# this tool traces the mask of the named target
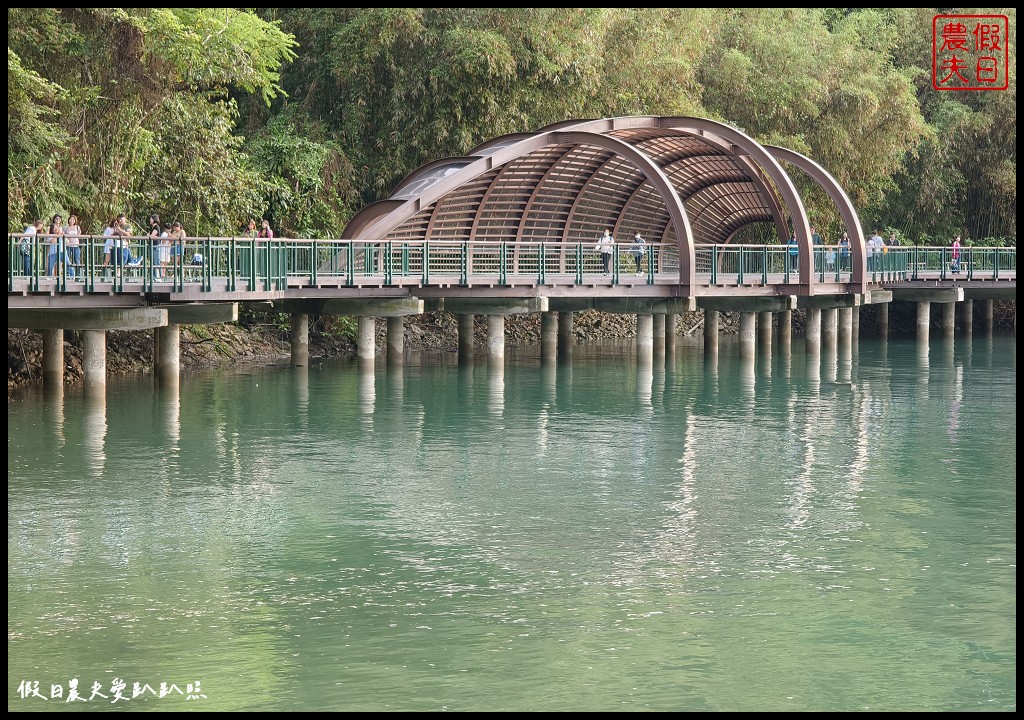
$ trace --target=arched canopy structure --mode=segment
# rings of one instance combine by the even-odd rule
[[[744,226],[761,223],[773,230],[783,244],[791,227],[800,245],[799,283],[812,293],[813,257],[808,219],[801,198],[779,160],[798,166],[828,192],[846,223],[858,257],[863,255],[863,237],[852,204],[832,176],[806,157],[781,148],[766,148],[735,128],[702,118],[645,116],[561,122],[532,133],[513,134],[492,139],[462,157],[445,158],[424,165],[402,181],[388,199],[363,208],[344,229],[342,238],[372,241],[484,241],[565,243],[590,242],[608,227],[622,240],[637,231],[674,249],[684,294],[694,282],[695,248],[699,245],[728,243]],[[855,263],[853,282],[865,283],[863,263]]]

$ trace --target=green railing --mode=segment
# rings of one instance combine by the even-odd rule
[[[634,259],[626,243],[616,246],[607,276],[592,242],[429,241],[268,240],[230,237],[188,238],[180,245],[161,245],[159,239],[141,237],[116,239],[99,236],[80,237],[75,263],[64,238],[30,235],[22,246],[22,234],[9,234],[8,290],[103,291],[123,292],[128,285],[132,290],[180,292],[196,285],[203,291],[276,291],[290,286],[342,286],[412,284],[454,284],[533,282],[540,284],[583,285],[605,284],[670,282],[679,275],[679,256],[675,244],[648,244],[637,277]],[[956,266],[951,247],[891,247],[867,256],[868,282],[887,283],[928,279],[997,279],[1016,272],[1016,248],[961,248]],[[695,247],[695,272],[699,281],[722,286],[792,284],[799,282],[797,258],[786,245],[704,245]],[[833,245],[813,248],[813,281],[820,283],[850,282],[852,258]],[[53,273],[47,275],[49,256],[55,254],[58,261]]]

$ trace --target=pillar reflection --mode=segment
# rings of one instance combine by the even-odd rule
[[[649,408],[652,406],[653,380],[654,374],[652,368],[648,366],[640,365],[637,370],[637,392],[638,398],[642,407]]]
[[[105,449],[107,430],[106,403],[104,397],[95,397],[87,395],[83,404],[83,415],[85,431],[83,439],[83,446],[85,458],[85,465],[89,470],[91,477],[102,477],[105,471],[106,458]]]
[[[372,423],[372,418],[375,408],[375,373],[372,367],[361,365],[358,372],[357,391],[357,410],[366,422]]]
[[[498,417],[503,417],[505,400],[504,393],[505,389],[504,368],[502,364],[489,365],[487,369],[488,389],[488,408],[491,414]]]
[[[817,355],[808,355],[806,359],[806,372],[809,389],[814,393],[820,392],[821,382],[821,358]]]
[[[309,413],[309,369],[308,364],[292,366],[292,380],[294,392],[296,412],[303,429],[308,429]]]

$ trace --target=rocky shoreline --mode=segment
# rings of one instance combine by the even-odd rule
[[[248,313],[238,323],[181,326],[180,352],[182,369],[196,371],[246,363],[274,363],[290,358],[290,332],[286,317],[272,314]],[[42,336],[38,331],[19,328],[8,328],[8,392],[41,382]],[[405,346],[407,350],[428,350],[458,352],[458,318],[451,313],[437,312],[405,318]],[[107,374],[153,371],[153,333],[142,331],[108,331],[107,336]],[[311,317],[309,335],[311,360],[352,356],[356,353],[354,322],[338,323],[337,319]],[[635,316],[586,311],[574,315],[574,330],[576,341],[635,337]],[[505,339],[508,346],[540,344],[540,315],[529,314],[506,316]],[[82,341],[79,333],[66,330],[64,340],[65,384],[74,384],[82,380]],[[681,335],[699,332],[703,325],[703,313],[687,313],[678,318],[677,333]],[[480,349],[486,347],[487,317],[476,316],[475,345]],[[386,343],[386,322],[377,322],[377,348],[382,351]]]

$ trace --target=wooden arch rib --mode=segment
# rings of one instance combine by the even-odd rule
[[[675,230],[680,267],[680,286],[688,288],[695,283],[695,245],[692,231],[685,208],[669,179],[655,162],[631,144],[608,135],[572,130],[555,131],[554,135],[571,144],[587,144],[605,148],[633,163],[654,187],[664,202],[669,218],[669,223]],[[622,206],[618,210],[621,215]]]
[[[680,285],[693,285],[694,238],[683,202],[666,174],[652,158],[630,142],[611,135],[633,129],[655,129],[688,135],[700,139],[748,167],[752,180],[773,216],[777,231],[785,232],[779,194],[803,252],[799,256],[799,280],[802,292],[813,294],[812,240],[805,208],[792,180],[779,163],[780,159],[795,165],[806,172],[826,190],[837,204],[851,234],[857,261],[854,279],[862,285],[866,279],[862,232],[852,205],[835,180],[816,164],[805,157],[780,148],[767,149],[739,130],[717,122],[700,118],[643,116],[562,122],[529,136],[507,136],[508,144],[492,141],[479,146],[488,154],[432,162],[412,175],[422,178],[428,168],[444,164],[467,163],[448,177],[440,178],[415,198],[390,200],[369,206],[355,216],[343,233],[344,238],[358,237],[376,241],[451,192],[481,175],[543,148],[566,143],[599,147],[627,160],[644,175],[664,201],[668,216],[665,232],[674,231],[680,254]],[[621,213],[625,207],[620,203],[616,210]],[[565,221],[572,223],[572,214]]]
[[[668,117],[657,120],[661,127],[695,131],[701,133],[708,132],[730,142],[747,153],[759,166],[763,168],[779,190],[789,213],[800,249],[798,262],[799,272],[799,282],[805,292],[813,295],[813,259],[812,240],[806,211],[799,195],[791,179],[773,155],[761,145],[744,133],[721,123],[701,118],[685,117]]]
[[[425,208],[441,199],[449,193],[483,174],[523,156],[551,145],[574,144],[600,147],[627,159],[644,175],[662,197],[677,239],[680,261],[680,285],[687,288],[694,283],[693,240],[685,209],[669,180],[657,165],[630,144],[618,139],[597,133],[575,130],[571,132],[557,131],[542,133],[498,150],[492,154],[475,160],[451,175],[440,179],[425,190],[423,194],[400,203],[397,207],[377,203],[366,208],[367,214],[360,212],[346,228],[342,236],[348,239],[362,239],[377,241]]]
[[[687,137],[701,142],[719,153],[721,157],[728,159],[736,163],[735,168],[737,172],[744,172],[748,180],[757,187],[765,205],[771,214],[780,241],[784,243],[788,236],[785,218],[777,195],[766,182],[760,167],[745,155],[737,153],[733,144],[699,133],[677,129],[672,134],[661,137]],[[707,175],[707,180],[702,184],[706,187],[716,183],[729,181]],[[670,168],[676,165],[681,161],[676,161],[664,167],[667,173]],[[682,198],[685,203],[691,193]]]
[[[839,211],[845,225],[851,241],[852,273],[852,283],[859,286],[858,291],[864,293],[867,287],[867,271],[865,241],[859,217],[851,200],[833,176],[817,163],[809,158],[794,151],[776,146],[765,146],[766,149],[779,159],[792,164],[802,170],[827,192]]]

